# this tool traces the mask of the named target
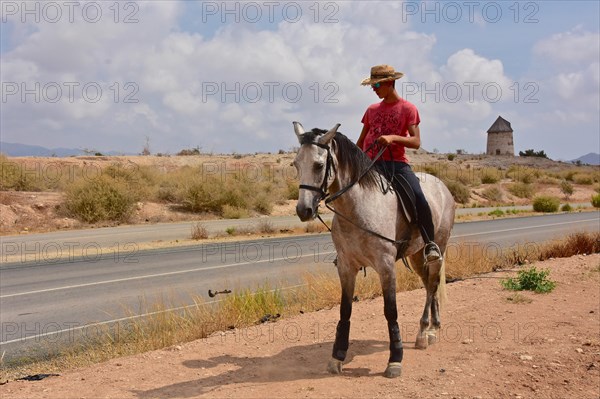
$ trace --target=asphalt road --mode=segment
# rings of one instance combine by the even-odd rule
[[[35,255],[35,247],[32,243],[41,242],[39,235],[28,235],[18,249],[33,254],[17,262],[3,263],[0,267],[0,312],[1,332],[0,351],[6,361],[16,357],[26,348],[38,347],[47,349],[54,344],[97,333],[97,325],[125,321],[133,317],[155,311],[154,304],[159,303],[168,308],[181,308],[194,303],[194,297],[202,297],[209,302],[208,290],[251,288],[267,284],[271,287],[286,288],[303,283],[302,275],[308,272],[336,273],[331,263],[335,256],[330,234],[206,244],[155,250],[137,251],[135,246],[102,253],[90,252],[85,256],[75,256],[64,259],[48,259]],[[564,236],[575,231],[600,231],[600,212],[584,212],[465,223],[457,223],[454,228],[451,245],[483,246],[491,252],[503,247],[521,247]],[[56,236],[49,238],[54,245],[77,242],[83,247],[86,234],[97,233],[90,240],[98,240],[98,231],[78,232],[80,242],[72,236],[66,236],[65,241],[59,241]],[[118,242],[118,236],[113,234],[106,239]]]

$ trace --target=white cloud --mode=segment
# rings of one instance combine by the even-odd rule
[[[463,49],[451,55],[448,59],[447,63],[441,68],[441,72],[447,82],[456,82],[460,84],[475,82],[484,85],[491,83],[499,85],[503,90],[507,90],[512,82],[504,73],[503,63],[498,59],[492,60],[486,59],[485,57],[478,55],[471,49]]]
[[[588,64],[596,62],[600,59],[600,36],[598,32],[591,32],[583,31],[581,27],[576,27],[575,29],[565,32],[555,34],[548,38],[539,41],[534,47],[534,53],[536,56],[560,65],[577,65]]]
[[[300,120],[308,127],[329,127],[342,122],[342,131],[355,140],[361,128],[360,120],[368,104],[378,101],[370,89],[358,85],[373,65],[387,62],[406,74],[399,84],[404,89],[418,88],[408,97],[421,111],[425,148],[484,150],[484,132],[499,114],[508,115],[523,126],[538,126],[546,132],[552,129],[547,120],[591,120],[598,111],[598,34],[576,29],[541,40],[533,49],[534,56],[552,61],[548,67],[551,78],[537,77],[539,103],[536,109],[513,100],[514,79],[523,87],[523,78],[508,77],[502,57],[484,56],[480,49],[456,47],[443,59],[439,59],[439,47],[444,38],[427,31],[424,25],[418,30],[403,19],[401,2],[363,2],[319,3],[319,16],[315,22],[314,3],[302,3],[303,17],[300,22],[248,23],[223,24],[210,32],[194,32],[181,26],[187,3],[169,1],[121,2],[120,19],[135,10],[136,24],[114,23],[110,2],[102,3],[108,18],[92,25],[79,16],[74,22],[23,24],[11,19],[14,48],[2,54],[2,82],[78,82],[82,85],[98,81],[104,94],[98,103],[87,102],[79,89],[73,101],[62,101],[57,104],[24,102],[16,95],[3,105],[3,130],[3,139],[51,145],[139,151],[148,135],[154,151],[171,152],[198,145],[207,150],[249,152],[288,148],[296,144],[290,121]],[[486,84],[497,84],[503,92],[496,103],[481,93]],[[298,86],[302,91],[297,102],[291,97]],[[39,134],[46,128],[56,131],[52,136]],[[136,4],[140,9],[124,9],[124,4]],[[455,102],[447,96],[456,97],[455,88],[462,90]],[[325,16],[338,20],[333,23],[323,23]]]

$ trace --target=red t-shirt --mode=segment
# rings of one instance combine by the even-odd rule
[[[408,129],[409,125],[419,125],[420,119],[418,111],[415,105],[403,99],[393,103],[380,102],[369,106],[364,115],[361,121],[367,129],[367,132],[363,144],[363,152],[379,137],[385,135],[392,135],[409,136]],[[380,159],[385,160],[393,160],[408,163],[405,153],[405,147],[397,143],[392,143],[389,147],[392,153],[390,157],[390,151],[385,150]],[[376,156],[380,148],[376,146],[366,154],[372,159]]]

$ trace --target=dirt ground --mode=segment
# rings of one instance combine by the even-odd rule
[[[398,294],[399,319],[405,346],[402,377],[388,380],[382,376],[388,357],[388,341],[382,299],[362,300],[354,304],[349,355],[342,375],[329,375],[326,370],[339,311],[338,307],[293,317],[244,329],[218,333],[208,338],[149,353],[117,359],[35,382],[12,381],[0,386],[0,398],[194,398],[198,397],[265,398],[370,397],[395,398],[600,398],[600,254],[545,261],[534,266],[551,269],[550,278],[559,283],[551,294],[524,293],[516,295],[501,288],[499,279],[514,275],[514,271],[488,274],[448,285],[448,302],[442,313],[443,325],[439,342],[425,350],[414,350],[414,339],[424,300],[423,289]]]

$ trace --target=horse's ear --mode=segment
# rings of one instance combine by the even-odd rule
[[[331,129],[329,131],[319,138],[318,142],[321,144],[329,145],[333,139],[337,131],[337,130],[341,125],[338,123]]]
[[[301,137],[305,132],[305,131],[301,123],[299,122],[294,121],[293,123],[294,129],[299,141],[301,141]]]

